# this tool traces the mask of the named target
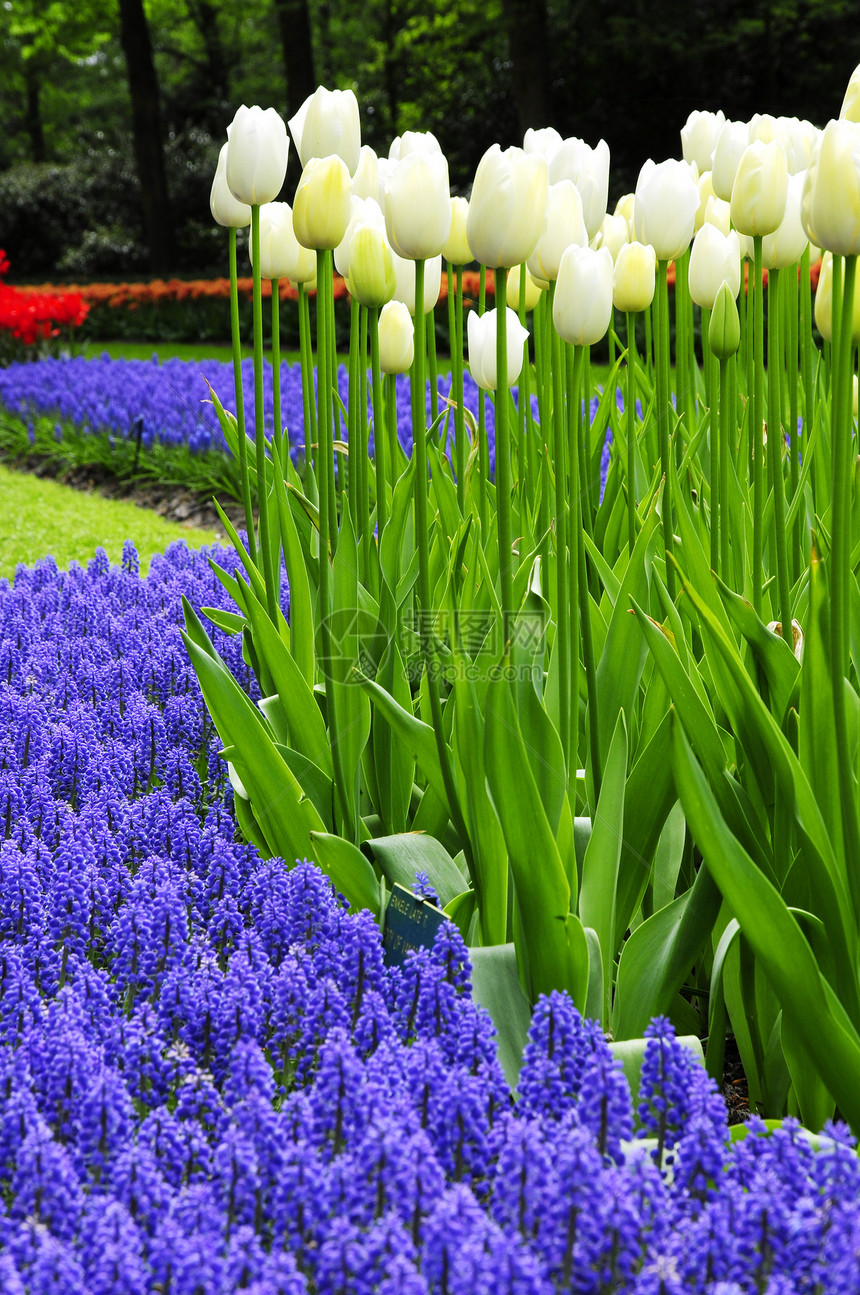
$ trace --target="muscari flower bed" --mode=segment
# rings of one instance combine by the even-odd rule
[[[554,1291],[798,1295],[856,1291],[860,1285],[860,1164],[846,1130],[833,1127],[816,1151],[790,1119],[772,1133],[753,1121],[744,1140],[729,1141],[722,1099],[664,1020],[653,1023],[640,1087],[637,1133],[629,1090],[596,1023],[583,1021],[563,993],[539,1000],[514,1101],[497,1060],[491,1019],[471,998],[467,951],[452,924],[398,968],[386,966],[377,925],[366,912],[351,913],[313,863],[263,859],[237,839],[226,767],[179,637],[181,592],[197,607],[228,605],[204,555],[175,544],[143,580],[130,544],[118,568],[103,556],[61,573],[50,558],[0,584],[0,826],[0,1288],[7,1293],[219,1295],[223,1292],[411,1295],[550,1294]],[[216,646],[250,688],[239,640],[214,631]]]

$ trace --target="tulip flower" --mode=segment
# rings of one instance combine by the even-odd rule
[[[542,155],[548,164],[563,143],[563,136],[553,127],[546,127],[538,129],[527,128],[524,135],[523,146],[524,153]]]
[[[801,202],[805,176],[803,171],[789,177],[785,214],[782,221],[774,233],[764,236],[762,244],[762,253],[763,265],[768,269],[782,269],[795,265],[800,259],[808,244],[808,239],[801,221]]]
[[[350,176],[354,175],[359,164],[361,144],[360,135],[359,105],[353,90],[329,90],[321,86],[306,99],[298,111],[288,122],[303,168],[314,158],[324,158],[334,155],[340,157],[346,165]]]
[[[714,150],[721,130],[726,120],[723,112],[699,111],[695,110],[690,113],[684,126],[681,130],[682,156],[687,163],[695,162],[701,174],[711,169]]]
[[[825,252],[822,259],[814,306],[814,316],[816,325],[823,339],[829,342],[833,340],[832,314],[832,284],[833,276],[832,253]],[[852,340],[855,345],[860,344],[860,292],[855,291],[853,302]]]
[[[736,353],[740,344],[740,321],[735,296],[729,284],[724,282],[716,294],[711,314],[708,332],[708,341],[711,352],[720,360],[726,360]]]
[[[759,139],[749,144],[742,155],[736,173],[730,201],[732,223],[739,232],[754,237],[773,233],[778,228],[785,214],[788,184],[787,156],[783,144],[777,138],[765,143]]]
[[[536,282],[526,266],[525,271],[525,312],[533,311],[539,302],[543,289],[540,284]],[[514,266],[508,271],[506,287],[506,300],[512,303],[516,306],[519,302],[520,296],[520,288],[521,266]]]
[[[594,252],[591,248],[571,245],[565,252],[560,265],[553,304],[553,324],[562,339],[574,345],[585,346],[594,344],[606,334],[612,317],[614,268],[611,255],[606,247]]]
[[[250,205],[238,201],[229,189],[226,177],[226,164],[228,144],[224,143],[220,151],[217,167],[210,194],[210,209],[214,220],[223,227],[240,228],[248,226],[251,221]]]
[[[342,240],[348,226],[350,217],[351,181],[346,163],[338,156],[333,155],[323,158],[312,158],[305,167],[296,190],[293,209],[293,223],[297,239],[305,248],[322,249],[334,249]]]
[[[637,241],[652,244],[659,261],[676,260],[686,251],[693,236],[696,214],[699,204],[698,188],[688,165],[682,161],[668,160],[656,165],[650,158],[642,167],[636,186],[633,227]]]
[[[783,130],[782,140],[787,152],[789,175],[807,170],[820,134],[818,128],[808,121],[795,118],[780,119]]]
[[[617,201],[614,211],[614,215],[625,219],[628,225],[629,236],[632,237],[634,213],[635,209],[635,194],[631,192],[623,195]]]
[[[725,201],[730,201],[735,177],[740,160],[749,142],[749,127],[746,122],[726,121],[722,127],[717,138],[712,161],[712,182],[715,195]]]
[[[410,315],[415,316],[415,261],[401,257],[392,252],[396,281],[394,298],[405,305]],[[441,255],[428,259],[425,263],[423,307],[423,313],[426,314],[433,310],[438,301],[441,290],[441,281],[442,259]]]
[[[414,329],[410,312],[401,301],[392,300],[383,307],[380,313],[378,329],[381,371],[386,374],[399,374],[408,372],[412,365],[414,354]]]
[[[484,265],[507,268],[525,262],[535,249],[543,227],[547,195],[547,164],[542,156],[514,148],[503,151],[495,143],[484,154],[478,166],[474,180],[467,223],[467,239],[476,259]]]
[[[564,140],[548,162],[548,178],[551,185],[565,179],[573,180],[582,198],[583,216],[590,241],[599,230],[607,210],[610,157],[608,144],[602,139],[593,149],[580,139],[573,137]]]
[[[708,200],[705,209],[703,225],[705,223],[714,225],[722,234],[727,235],[731,228],[731,221],[730,204],[713,194]]]
[[[593,244],[595,248],[607,247],[613,257],[613,261],[616,260],[622,247],[631,240],[628,221],[621,214],[607,214],[602,223],[601,228]]]
[[[806,175],[802,194],[801,219],[805,232],[813,243],[837,255],[849,256],[860,253],[860,124],[846,119],[829,121],[823,131]]]
[[[448,237],[442,249],[443,259],[455,266],[462,266],[471,262],[474,258],[467,239],[467,226],[469,206],[468,200],[463,197],[456,196],[450,198],[451,208],[451,224]]]
[[[440,151],[411,152],[393,163],[384,181],[384,208],[387,234],[393,250],[402,257],[414,260],[426,260],[440,255],[449,234],[452,220],[447,159]]]
[[[839,115],[840,119],[846,120],[856,123],[860,123],[860,64],[853,71],[848,83]]]
[[[628,242],[621,247],[614,265],[613,278],[613,303],[616,309],[625,313],[634,313],[646,310],[652,302],[655,289],[655,254],[652,246],[635,242]]]
[[[363,222],[354,227],[350,239],[348,281],[349,290],[362,307],[381,308],[393,298],[397,283],[392,250],[388,243],[384,230],[377,223]]]
[[[708,204],[716,198],[713,188],[712,175],[711,171],[705,171],[698,176],[697,185],[699,197],[699,204],[696,214],[694,228],[694,232],[697,233],[705,221]]]
[[[334,251],[334,264],[337,271],[342,277],[347,278],[350,272],[350,246],[353,233],[359,225],[370,224],[385,232],[385,220],[380,206],[374,198],[362,199],[353,194],[350,200],[350,218],[343,238]]]
[[[733,230],[724,236],[713,224],[705,223],[695,237],[689,263],[689,280],[690,294],[694,302],[702,308],[712,310],[722,284],[726,283],[735,299],[740,291],[741,271],[740,245],[737,233]]]
[[[560,262],[564,252],[572,243],[585,248],[589,240],[583,216],[583,205],[579,190],[571,180],[563,180],[549,186],[544,228],[534,251],[527,261],[529,272],[539,282],[548,283],[557,280]]]
[[[474,380],[478,386],[487,391],[495,391],[497,386],[497,360],[496,351],[498,310],[494,309],[479,315],[474,311],[469,312],[467,324],[469,366]],[[524,355],[524,345],[528,337],[528,331],[522,326],[516,313],[506,306],[506,327],[507,385],[512,386],[517,380],[521,372]]]
[[[226,180],[231,193],[241,204],[260,205],[275,200],[283,187],[287,164],[289,141],[284,122],[274,108],[263,109],[257,106],[249,107],[242,105],[237,111],[232,122],[227,129]]]
[[[380,192],[379,183],[379,168],[377,155],[371,146],[364,144],[360,150],[358,166],[352,178],[352,193],[354,197],[366,199],[371,198],[379,203]]]
[[[306,283],[314,278],[316,273],[316,259],[314,253],[301,245],[296,238],[293,227],[293,213],[288,203],[272,202],[262,206],[260,210],[260,270],[262,279],[288,279],[296,283]],[[249,256],[253,266],[254,260],[254,249],[253,240],[249,238]]]

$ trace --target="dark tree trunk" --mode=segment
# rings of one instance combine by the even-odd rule
[[[548,69],[550,65],[546,0],[503,0],[503,11],[508,38],[520,134],[528,128],[540,128],[552,123],[552,108],[548,92]]]
[[[120,20],[120,39],[126,61],[131,102],[134,148],[141,195],[144,233],[150,255],[151,270],[155,273],[163,273],[171,267],[173,250],[172,225],[164,162],[158,90],[149,31],[141,0],[118,0]]]
[[[316,89],[317,85],[308,0],[273,0],[281,38],[284,67],[287,86],[288,115],[292,116]]]
[[[32,162],[40,163],[46,161],[46,149],[40,102],[40,80],[32,59],[25,63],[26,103],[26,126],[30,141]]]
[[[209,95],[214,102],[221,105],[229,101],[229,68],[217,22],[217,12],[210,0],[187,0],[188,11],[203,43],[207,77],[209,84]]]

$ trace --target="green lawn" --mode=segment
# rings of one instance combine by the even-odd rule
[[[131,538],[141,558],[141,570],[145,572],[153,555],[163,551],[172,540],[183,539],[195,549],[221,538],[214,531],[204,531],[167,522],[155,513],[129,502],[110,500],[98,494],[90,494],[28,473],[14,472],[0,465],[0,514],[5,520],[0,530],[0,577],[13,577],[17,563],[31,564],[50,553],[62,569],[75,559],[84,564],[92,558],[97,547],[103,546],[112,562],[120,561],[124,540]]]

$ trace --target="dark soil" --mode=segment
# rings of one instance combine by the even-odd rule
[[[734,1037],[730,1035],[726,1038],[722,1086],[721,1090],[727,1109],[729,1126],[745,1122],[751,1114],[749,1106],[747,1082]]]

